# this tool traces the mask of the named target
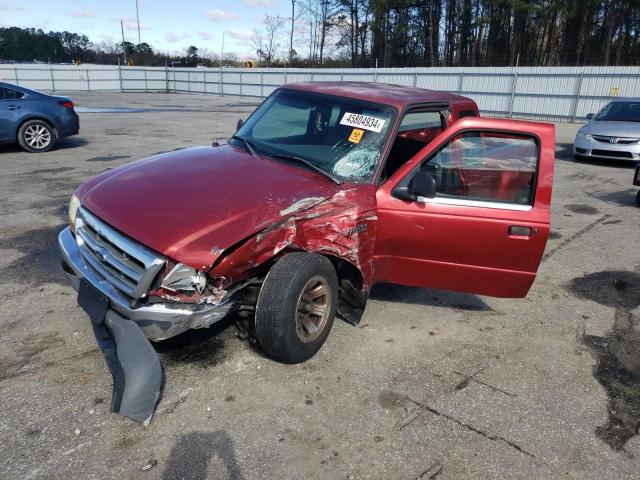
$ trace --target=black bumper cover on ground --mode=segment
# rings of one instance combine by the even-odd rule
[[[109,308],[109,299],[82,278],[78,292],[78,303],[89,315],[96,339],[113,377],[113,390],[111,410],[139,422],[148,423],[152,416],[160,396],[162,373],[160,361],[153,347],[136,323],[121,316]]]

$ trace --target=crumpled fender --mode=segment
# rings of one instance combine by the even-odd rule
[[[209,273],[212,277],[225,277],[231,283],[244,279],[256,268],[286,250],[299,250],[330,255],[346,261],[355,266],[361,272],[365,291],[368,291],[373,275],[373,258],[377,220],[375,212],[375,194],[374,187],[370,185],[359,185],[349,189],[342,190],[323,202],[309,201],[307,208],[296,208],[300,205],[305,206],[305,202],[301,201],[282,212],[283,218],[278,222],[264,229],[247,239],[216,263]]]

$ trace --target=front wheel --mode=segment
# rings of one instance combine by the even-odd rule
[[[329,334],[335,317],[338,299],[338,281],[334,267],[328,259],[320,255],[303,252],[295,252],[280,258],[269,271],[263,283],[256,306],[255,327],[258,342],[267,354],[277,360],[287,363],[301,363],[312,357],[321,347]]]
[[[640,190],[639,190],[636,196],[636,203],[640,208]]]
[[[22,125],[18,132],[18,143],[25,151],[36,153],[49,151],[53,147],[56,137],[55,130],[47,123],[41,120],[29,120]]]

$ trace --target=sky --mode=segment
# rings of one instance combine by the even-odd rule
[[[251,39],[253,28],[260,28],[265,14],[284,16],[289,23],[291,14],[291,0],[216,0],[212,1],[182,0],[138,0],[142,41],[150,44],[155,50],[172,53],[182,53],[190,44],[220,55],[224,31],[225,52],[233,52],[241,57],[254,55]],[[135,0],[0,0],[0,27],[16,26],[23,28],[40,28],[46,31],[68,31],[87,35],[93,43],[121,41],[120,19],[124,22],[126,42],[138,43]]]

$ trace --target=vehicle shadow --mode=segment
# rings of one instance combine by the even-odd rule
[[[202,368],[212,367],[224,361],[226,356],[223,332],[234,324],[235,316],[231,315],[207,328],[192,329],[166,340],[151,343],[161,358],[164,367],[182,364],[188,364]]]
[[[612,205],[623,207],[626,206],[636,206],[637,187],[633,187],[618,191],[599,194],[587,193],[587,195],[591,197]]]
[[[209,465],[213,457],[217,457],[223,467],[223,471],[216,471],[215,478],[234,479],[243,479],[237,460],[233,442],[227,433],[222,430],[213,432],[192,432],[180,436],[172,448],[162,477],[164,480],[185,479],[199,480],[209,478]]]
[[[71,148],[75,148],[88,145],[89,141],[81,137],[66,137],[58,140],[52,150],[53,151],[58,150],[62,150]]]
[[[562,161],[571,162],[571,163],[589,165],[627,169],[634,169],[636,164],[634,161],[593,158],[575,158],[573,151],[573,143],[556,143],[556,159]]]
[[[81,137],[67,137],[61,139],[57,141],[52,149],[48,152],[42,153],[45,155],[48,153],[52,153],[59,150],[63,150],[80,147],[88,145],[89,141]],[[7,144],[5,145],[0,145],[0,155],[4,153],[28,153],[23,150],[18,144]]]
[[[475,311],[491,311],[494,310],[479,297],[475,295],[463,293],[412,287],[408,287],[399,285],[385,283],[374,286],[370,294],[370,298],[376,300],[436,307]]]

